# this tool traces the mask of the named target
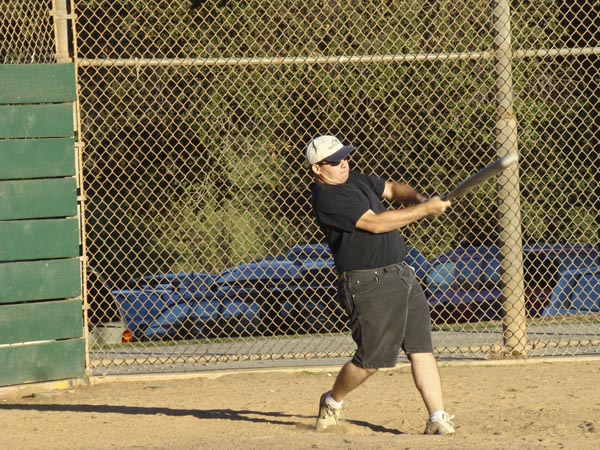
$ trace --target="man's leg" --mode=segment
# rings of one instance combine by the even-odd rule
[[[368,378],[375,373],[378,369],[364,369],[357,366],[351,362],[347,362],[342,368],[336,379],[332,390],[331,395],[335,401],[340,402],[344,400],[345,396],[362,384]]]
[[[443,411],[444,409],[441,381],[437,364],[433,353],[413,353],[408,356],[411,366],[412,375],[416,386],[421,395],[429,414],[431,414],[436,411]]]
[[[322,394],[319,404],[319,413],[317,419],[316,427],[317,431],[324,431],[330,426],[335,425],[339,425],[339,415],[345,396],[362,384],[368,378],[375,373],[378,369],[364,369],[357,366],[351,362],[347,362],[342,368],[336,379],[332,391]]]
[[[409,355],[414,382],[421,395],[429,414],[429,418],[426,425],[424,434],[435,434],[439,435],[452,434],[455,432],[453,420],[454,416],[447,414],[444,409],[443,396],[440,376],[436,361],[433,353],[414,353]]]

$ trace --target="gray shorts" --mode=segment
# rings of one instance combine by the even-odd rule
[[[340,301],[348,316],[353,339],[358,346],[352,362],[362,368],[382,368],[395,367],[401,347],[406,354],[434,352],[431,337],[431,322],[428,304],[422,288],[416,278],[414,269],[405,263],[401,263],[378,269],[349,271],[340,276]]]

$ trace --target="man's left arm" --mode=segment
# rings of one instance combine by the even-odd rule
[[[392,202],[397,202],[405,206],[408,206],[422,203],[428,200],[428,198],[419,193],[419,192],[407,184],[389,181],[386,180],[382,198]]]

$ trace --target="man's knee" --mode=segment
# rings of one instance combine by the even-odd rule
[[[347,365],[349,370],[351,370],[351,372],[361,372],[368,377],[369,377],[378,371],[380,369],[372,368],[362,367],[358,365],[355,361],[349,361]]]
[[[355,370],[363,371],[367,376],[370,376],[376,373],[379,369],[377,368],[364,368],[359,365],[354,361],[350,361],[349,364],[353,366]]]
[[[425,352],[421,353],[411,353],[407,355],[408,358],[411,363],[415,361],[431,360],[431,359],[435,360],[435,356],[434,356],[433,352]]]

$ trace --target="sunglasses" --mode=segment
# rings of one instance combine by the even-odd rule
[[[334,161],[322,161],[317,164],[322,165],[328,165],[334,167],[336,167],[340,165],[343,161],[347,161],[347,158],[341,159],[343,160],[332,162]]]

